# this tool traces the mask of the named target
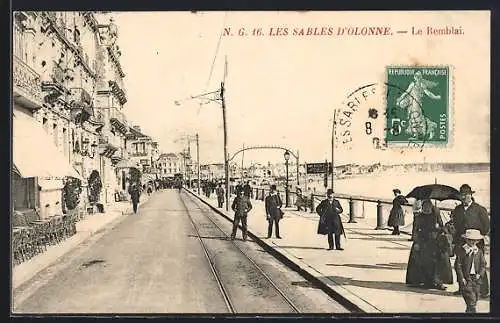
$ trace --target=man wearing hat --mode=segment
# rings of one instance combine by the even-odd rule
[[[465,234],[461,235],[466,243],[456,250],[455,268],[458,282],[460,286],[461,293],[466,303],[466,313],[476,313],[476,307],[479,296],[482,277],[486,275],[486,261],[483,252],[480,251],[477,245],[484,238],[480,231],[475,229],[468,229]]]
[[[487,211],[485,208],[474,201],[472,195],[474,192],[468,184],[463,184],[460,188],[460,198],[463,203],[459,205],[452,211],[451,216],[455,230],[453,242],[455,246],[455,254],[465,243],[464,235],[466,231],[471,229],[478,230],[483,237],[488,234],[490,230],[490,222]],[[489,293],[489,284],[486,272],[481,278],[481,286],[480,297],[488,297]],[[477,245],[484,257],[484,241],[482,238]],[[461,291],[460,290],[455,293],[460,295]],[[459,281],[459,288],[462,287]]]
[[[265,201],[266,218],[268,222],[268,233],[267,238],[271,238],[273,226],[273,223],[275,226],[275,234],[277,239],[281,239],[279,228],[279,221],[283,216],[283,212],[281,209],[282,205],[282,201],[277,191],[277,187],[273,184],[270,188],[270,192],[268,196],[266,196]]]
[[[326,250],[333,250],[336,246],[336,250],[344,250],[341,246],[340,238],[342,234],[346,235],[343,226],[340,215],[343,211],[339,201],[334,198],[333,193],[333,189],[327,189],[327,199],[324,200],[317,206],[316,211],[320,217],[317,233],[328,236],[328,240],[329,248]]]

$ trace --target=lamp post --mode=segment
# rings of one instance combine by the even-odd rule
[[[289,207],[289,176],[288,167],[288,163],[290,156],[290,154],[288,150],[286,150],[284,154],[285,163],[286,169],[286,182],[285,195],[286,203],[285,207]]]

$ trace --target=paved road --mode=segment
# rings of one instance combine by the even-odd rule
[[[186,193],[179,194],[178,190],[165,190],[154,194],[139,210],[139,215],[130,215],[111,230],[104,233],[81,251],[75,252],[72,257],[52,266],[33,280],[32,285],[14,295],[14,313],[228,313],[228,309],[210,267],[187,212],[192,216],[205,241],[237,307],[239,313],[290,312],[279,298],[264,287],[261,279],[252,278],[255,274],[247,270],[236,271],[244,260],[232,243],[222,238],[230,231],[230,223],[217,217],[214,212],[211,216],[225,232],[217,232],[206,219],[211,211],[188,199]],[[247,243],[238,242],[245,250],[303,312],[347,312],[344,308],[307,282],[297,274],[289,270],[249,240]]]
[[[195,234],[191,223],[186,215],[177,190],[167,190],[154,196],[142,206],[137,216],[131,215],[89,248],[70,265],[23,302],[14,308],[14,312],[31,313],[165,313],[169,312],[180,313],[216,313],[228,311],[209,268],[208,263],[198,241],[187,237]]]

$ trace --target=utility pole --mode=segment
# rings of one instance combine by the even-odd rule
[[[196,137],[197,153],[197,187],[198,195],[200,195],[200,166],[199,149],[199,137],[198,133],[196,133]]]
[[[243,182],[244,174],[244,149],[242,152],[241,170],[241,179]],[[243,149],[245,148],[244,143],[242,147]]]
[[[220,91],[222,106],[223,119],[224,141],[224,151],[225,171],[225,175],[226,197],[226,211],[229,211],[229,167],[228,160],[229,158],[227,150],[227,129],[226,114],[226,110],[224,94],[224,82],[221,82],[221,87]]]
[[[297,187],[301,186],[300,185],[299,174],[300,176],[300,167],[299,163],[300,164],[299,156],[299,152],[297,149],[297,154],[296,163],[297,163],[296,167],[297,171],[295,172],[297,172],[296,177],[297,175]]]
[[[334,185],[335,168],[334,157],[335,141],[335,137],[336,131],[335,133],[336,123],[336,110],[334,110],[333,122],[332,127],[331,149],[332,171],[331,186],[333,192],[335,192]]]

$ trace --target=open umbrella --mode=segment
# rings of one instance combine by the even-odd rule
[[[418,186],[414,188],[411,192],[406,195],[406,198],[414,198],[418,200],[432,199],[440,201],[449,200],[460,200],[460,194],[458,190],[450,186],[439,184],[427,184],[429,185]]]

